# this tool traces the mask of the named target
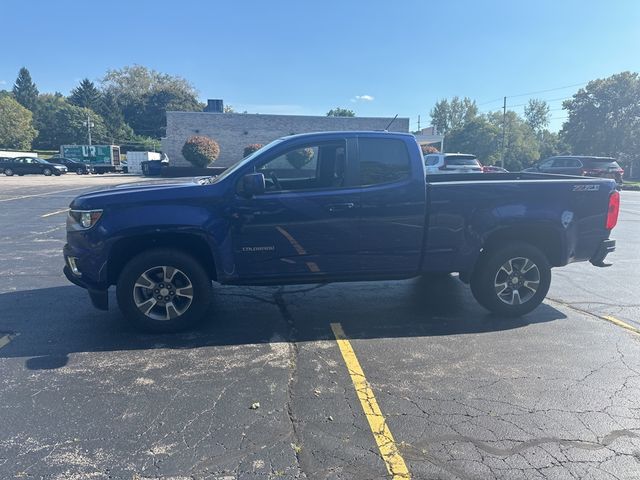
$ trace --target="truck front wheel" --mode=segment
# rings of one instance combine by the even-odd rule
[[[470,284],[473,295],[480,304],[490,311],[504,316],[515,317],[528,313],[537,307],[544,299],[549,289],[551,278],[551,270],[547,257],[537,248],[527,243],[518,243],[503,247],[498,247],[483,253],[471,278]]]
[[[156,333],[180,331],[191,327],[203,318],[211,302],[212,290],[211,281],[207,273],[194,258],[180,251],[168,249],[155,249],[136,256],[125,265],[118,279],[116,290],[118,304],[124,316],[140,329]]]

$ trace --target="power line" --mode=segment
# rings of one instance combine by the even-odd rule
[[[583,82],[581,83],[573,84],[569,85],[536,91],[511,95],[507,95],[508,98],[514,98],[532,95],[551,92],[566,89],[585,85],[590,82]],[[504,99],[502,97],[487,101],[478,104],[476,105],[480,106],[496,102]]]

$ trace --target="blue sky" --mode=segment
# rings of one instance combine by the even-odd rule
[[[3,0],[0,10],[3,20],[0,54],[0,89],[10,89],[21,66],[27,66],[40,91],[68,93],[84,76],[97,81],[107,70],[137,64],[185,77],[199,90],[201,99],[222,98],[237,109],[257,113],[324,114],[333,106],[351,108],[360,116],[410,116],[413,130],[420,113],[423,127],[429,124],[428,113],[437,99],[459,95],[476,99],[482,110],[500,109],[503,97],[579,84],[626,70],[640,71],[640,2],[634,0],[605,2],[568,0],[494,1],[294,1],[204,1],[182,0],[178,2],[137,0],[69,1]],[[577,86],[531,95],[551,101],[553,129],[558,129],[562,121],[561,99],[575,93]],[[509,105],[521,105],[527,101],[527,95],[507,99]]]

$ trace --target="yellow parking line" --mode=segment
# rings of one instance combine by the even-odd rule
[[[49,213],[42,215],[41,218],[44,218],[58,214],[67,212],[71,209],[68,208],[64,208],[66,209],[63,209]]]
[[[602,316],[599,318],[601,318],[616,325],[628,330],[636,334],[640,335],[640,329],[628,323],[611,316]]]
[[[364,374],[363,370],[349,341],[346,336],[340,323],[331,323],[331,327],[348,370],[363,410],[380,452],[381,456],[392,479],[405,480],[411,478],[410,474],[397,446],[385,419],[380,409],[372,389]]]
[[[545,299],[552,303],[556,303],[562,306],[592,317],[607,321],[634,333],[640,335],[640,328],[639,328],[621,320],[609,315],[599,315],[558,300],[550,298]]]

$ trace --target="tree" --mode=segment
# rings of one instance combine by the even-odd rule
[[[457,152],[475,154],[483,164],[498,164],[500,159],[502,138],[503,112],[492,112],[484,115],[478,115],[449,132],[445,139],[445,147],[447,152]],[[504,157],[505,167],[510,170],[517,171],[529,166],[540,158],[540,142],[531,128],[516,112],[507,111],[506,122]]]
[[[128,113],[127,122],[137,134],[141,134],[155,138],[160,138],[166,135],[166,111],[199,111],[202,109],[197,99],[187,92],[171,88],[162,88],[141,96],[141,105],[133,109],[128,109],[124,111]]]
[[[100,109],[101,97],[100,91],[95,86],[89,79],[85,78],[80,82],[79,86],[73,89],[68,99],[69,103],[80,107],[89,108],[96,111]]]
[[[107,138],[109,144],[116,144],[131,141],[136,136],[134,131],[125,121],[124,116],[117,102],[115,95],[109,92],[102,94],[101,101],[96,112],[103,118],[107,129]]]
[[[13,94],[16,100],[24,107],[32,111],[35,109],[38,96],[38,90],[35,84],[32,80],[31,76],[27,68],[23,67],[19,70],[19,74],[13,87]]]
[[[506,111],[506,123],[504,153],[504,164],[507,169],[513,171],[518,171],[530,166],[540,158],[538,138],[530,126],[515,112],[511,111]],[[487,119],[490,124],[500,132],[499,136],[500,141],[496,143],[496,150],[497,156],[499,159],[500,148],[499,146],[502,140],[503,112],[500,111],[487,114]]]
[[[524,112],[525,121],[537,135],[541,135],[543,130],[548,126],[550,109],[548,104],[544,100],[534,99],[530,99],[525,107]]]
[[[206,167],[212,163],[217,159],[220,152],[218,144],[213,140],[204,136],[191,136],[185,143],[182,149],[182,154],[188,162],[197,167]]]
[[[101,81],[101,86],[104,96],[110,98],[109,102],[117,107],[121,113],[125,122],[131,126],[136,134],[159,138],[164,135],[166,127],[166,110],[191,111],[201,111],[204,106],[197,101],[197,91],[188,81],[181,77],[164,74],[139,65],[135,65],[116,70],[109,70]]]
[[[34,122],[39,132],[34,144],[37,148],[48,149],[58,149],[60,145],[71,144],[88,144],[88,130],[86,124],[88,116],[93,124],[91,129],[92,143],[110,143],[105,124],[99,114],[88,109],[72,105],[61,95],[44,94],[39,96]]]
[[[482,164],[495,164],[499,158],[499,148],[498,140],[500,133],[499,127],[493,124],[484,115],[474,118],[462,126],[451,131],[445,138],[445,150],[449,152],[457,152],[475,154]]]
[[[337,108],[332,109],[327,112],[326,116],[331,117],[354,117],[356,116],[355,112],[349,109],[342,108],[340,107],[335,107]]]
[[[538,134],[539,144],[539,150],[540,158],[544,159],[552,156],[568,154],[568,146],[563,141],[559,134],[545,129]]]
[[[3,94],[0,98],[0,148],[23,150],[30,150],[33,139],[37,136],[37,132],[32,124],[32,113],[20,104],[14,99]]]
[[[236,113],[234,107],[231,105],[224,105],[223,109],[223,113]]]
[[[451,130],[460,128],[478,115],[478,109],[475,101],[465,97],[461,100],[457,95],[449,101],[445,99],[438,101],[430,112],[433,125],[439,133],[449,132]]]
[[[630,160],[640,155],[640,74],[631,72],[623,72],[604,79],[593,80],[562,104],[567,111],[569,115],[561,130],[561,136],[574,154],[581,154],[611,156],[624,160]]]
[[[263,144],[255,143],[257,144],[251,144],[246,146],[243,151],[243,158],[245,158],[263,147]]]

